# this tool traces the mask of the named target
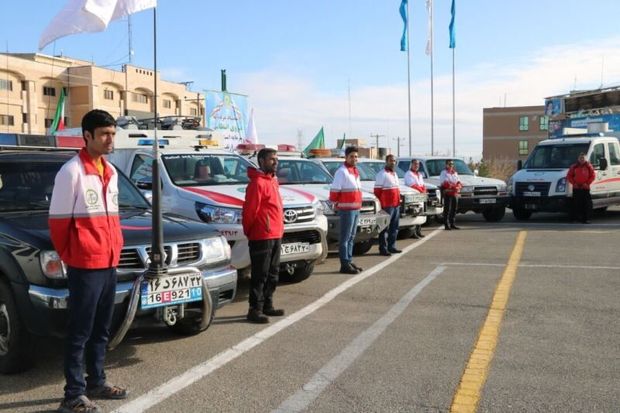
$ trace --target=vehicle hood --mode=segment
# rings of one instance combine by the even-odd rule
[[[405,185],[401,182],[399,186],[400,193],[403,195],[407,195],[411,194],[412,195],[419,194],[420,192],[412,188]],[[369,192],[373,192],[374,194],[374,181],[362,181],[361,183],[363,190]]]
[[[211,205],[220,206],[230,208],[242,208],[245,200],[246,184],[238,185],[197,186],[179,188],[179,195],[184,198],[190,200],[207,203]],[[288,207],[311,204],[319,200],[312,192],[305,190],[306,185],[300,185],[299,188],[292,188],[289,186],[280,185],[280,193],[284,207]]]
[[[314,197],[319,200],[328,200],[331,186],[327,184],[298,184],[300,185],[290,184],[292,185],[286,184],[288,185],[282,185],[280,189],[284,188],[291,191],[297,192],[301,192],[306,193]],[[376,198],[372,193],[372,188],[368,192],[364,187],[362,182],[362,201],[368,201],[373,200]]]
[[[568,169],[554,169],[550,170],[534,169],[523,169],[516,172],[510,179],[514,182],[555,182],[560,179],[565,178],[567,174]]]
[[[477,176],[471,175],[459,175],[459,179],[464,186],[499,186],[506,185],[504,181],[497,179]],[[434,176],[428,179],[429,183],[431,183],[435,185],[439,185],[439,176]]]

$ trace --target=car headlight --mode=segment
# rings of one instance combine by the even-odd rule
[[[415,202],[415,195],[413,194],[406,194],[408,195],[404,195],[404,197],[405,203],[409,204],[410,203]]]
[[[196,202],[195,206],[196,212],[200,219],[207,223],[218,224],[240,224],[242,219],[242,209],[220,207],[204,204],[205,203]]]
[[[441,192],[438,188],[436,191],[435,189],[435,195],[436,193],[437,200],[441,201]]]
[[[512,177],[508,180],[507,184],[506,189],[509,194],[512,194],[513,190],[513,179]]]
[[[318,209],[325,215],[331,215],[335,214],[335,212],[333,208],[333,204],[331,201],[327,200],[320,200],[319,203],[319,207]]]
[[[413,196],[413,202],[420,203],[426,203],[427,199],[427,195],[425,194],[418,194]]]
[[[567,182],[566,177],[562,177],[564,178],[559,179],[556,185],[556,193],[562,193],[566,192],[567,186]]]
[[[204,249],[204,258],[208,263],[212,263],[230,259],[231,255],[230,247],[225,238],[221,236],[216,237],[208,238],[203,241]]]
[[[42,251],[39,256],[42,271],[45,276],[51,279],[63,279],[67,278],[65,264],[61,260],[59,256],[56,251]]]
[[[461,193],[473,193],[474,189],[474,187],[472,186],[463,186],[461,189]]]

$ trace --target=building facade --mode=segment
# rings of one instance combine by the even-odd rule
[[[120,71],[99,67],[87,61],[65,57],[55,57],[36,53],[30,54],[0,54],[0,132],[7,133],[46,134],[53,120],[62,90],[65,95],[65,127],[79,127],[84,114],[95,108],[109,111],[114,117],[125,116],[134,116],[140,119],[153,118],[154,100],[154,74],[152,70],[125,64]],[[184,84],[161,80],[158,75],[158,86],[157,109],[159,116],[194,116],[199,118],[201,126],[204,126],[204,97],[200,93],[189,91]]]
[[[525,160],[536,144],[542,140],[547,139],[549,126],[549,117],[545,115],[545,106],[532,106],[489,108],[483,108],[483,160],[503,161],[514,163],[518,160]]]

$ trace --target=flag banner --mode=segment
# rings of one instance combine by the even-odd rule
[[[258,139],[254,118],[254,108],[252,108],[250,112],[250,114],[248,122],[246,129],[246,133],[245,138],[246,143],[258,144]]]
[[[65,129],[64,119],[65,117],[65,97],[64,88],[61,88],[60,96],[59,97],[56,110],[54,119],[50,127],[49,134],[51,135],[61,130]]]
[[[346,139],[346,133],[344,133],[343,136],[341,143],[338,149],[342,150],[343,148],[344,150]]]
[[[452,0],[451,7],[451,20],[449,26],[449,35],[450,39],[449,48],[455,49],[454,48],[456,47],[455,34],[455,1],[457,0]]]
[[[44,31],[39,40],[39,50],[42,50],[45,46],[59,38],[73,34],[85,32],[95,32],[104,31],[110,22],[128,15],[136,13],[143,10],[156,7],[156,0],[69,0],[65,6],[54,18]]]
[[[205,91],[206,96],[205,111],[206,115],[207,127],[220,133],[224,138],[224,142],[220,143],[229,150],[234,150],[238,144],[245,142],[246,135],[247,115],[247,96],[220,91]]]
[[[433,47],[432,42],[432,38],[433,31],[432,22],[433,18],[432,13],[433,9],[432,0],[426,0],[426,5],[428,16],[428,32],[427,37],[426,50],[425,51],[426,55],[431,55]]]
[[[310,143],[303,151],[303,152],[305,156],[309,156],[310,154],[310,150],[315,149],[325,149],[324,130],[322,126],[320,130]]]
[[[408,49],[407,37],[408,27],[408,17],[407,8],[408,0],[402,0],[399,10],[401,16],[403,20],[404,26],[403,33],[401,37],[400,46],[400,51],[407,51]]]

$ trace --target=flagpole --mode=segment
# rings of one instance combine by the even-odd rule
[[[452,133],[453,137],[452,148],[452,156],[454,157],[456,156],[455,143],[455,48],[452,48]]]
[[[434,75],[433,68],[434,64],[433,51],[434,47],[433,36],[433,4],[431,0],[430,7],[429,15],[430,21],[430,59],[431,93],[431,155],[434,155]]]
[[[157,12],[156,14],[157,7],[153,7],[153,24],[154,70],[154,91],[153,100],[154,128],[153,151],[152,178],[152,225],[153,231],[152,236],[151,257],[147,274],[152,277],[157,277],[166,274],[163,243],[162,213],[161,206],[161,191],[159,167],[159,159],[157,129],[158,125],[157,98],[158,94],[157,77]]]
[[[410,55],[410,46],[409,23],[409,2],[407,2],[407,19],[406,23],[407,45],[407,69],[408,89],[407,87],[408,95],[408,127],[409,149],[409,156],[412,156],[412,136],[411,101],[411,94]]]

